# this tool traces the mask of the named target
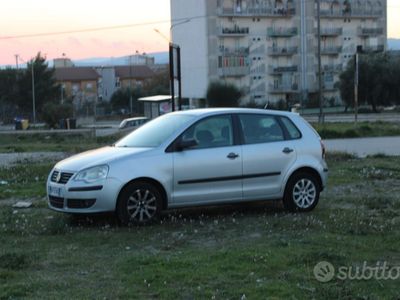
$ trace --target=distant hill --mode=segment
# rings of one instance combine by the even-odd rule
[[[128,64],[128,58],[130,56],[124,56],[120,57],[110,57],[112,58],[101,57],[89,58],[77,60],[73,60],[73,63],[77,66],[107,66],[124,65]],[[154,53],[150,53],[146,54],[155,58],[155,63],[158,64],[167,64],[169,60],[169,57],[168,52],[156,52]]]
[[[388,39],[388,49],[391,50],[400,50],[400,39]]]

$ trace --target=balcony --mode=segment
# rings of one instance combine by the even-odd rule
[[[293,93],[297,93],[299,89],[297,83],[289,84],[285,84],[280,83],[276,84],[270,84],[269,87],[269,93],[274,94],[279,94],[286,93],[284,94]]]
[[[339,55],[342,51],[342,46],[324,46],[326,47],[321,47],[321,54],[324,55]],[[318,48],[316,48],[316,52],[318,52]]]
[[[275,75],[273,74],[291,73],[296,72],[298,71],[298,67],[294,65],[290,66],[269,66],[269,68],[268,69],[270,74]]]
[[[322,67],[322,71],[324,72],[335,73],[342,72],[343,68],[344,67],[340,64],[334,65],[336,64],[331,64],[333,65],[323,65]],[[317,64],[316,69],[318,69],[318,65]]]
[[[224,67],[218,68],[218,76],[223,77],[241,77],[249,75],[250,71],[250,70],[249,66],[243,66],[231,67],[228,66]]]
[[[232,48],[221,46],[219,49],[219,53],[224,56],[236,56],[240,55],[243,56],[243,55],[247,56],[249,53],[249,47],[244,47]]]
[[[290,56],[294,55],[298,53],[298,47],[269,47],[268,50],[268,54],[271,56]]]
[[[267,36],[270,37],[290,37],[295,36],[298,34],[298,30],[297,27],[287,27],[289,28],[281,27],[277,27],[279,28],[274,27],[270,27],[267,31]]]
[[[343,7],[342,8],[336,9],[321,9],[320,12],[321,18],[380,18],[384,17],[383,10],[377,9],[379,10],[359,9],[350,9],[350,10]],[[317,10],[315,10],[315,15],[317,15]]]
[[[249,35],[249,27],[244,27],[234,26],[233,28],[223,27],[219,29],[219,36],[231,37],[237,37],[246,36],[248,33]]]
[[[229,8],[225,7],[218,7],[217,14],[218,12],[218,16],[233,17],[245,17],[264,16],[281,18],[284,17],[286,18],[294,16],[296,12],[295,8],[283,7],[280,8],[272,6],[264,5],[249,5],[245,8],[238,6]]]
[[[321,36],[329,37],[334,37],[342,35],[343,29],[341,28],[321,28],[320,35]],[[315,30],[316,35],[318,34],[318,30],[316,27]]]
[[[357,30],[357,34],[360,36],[368,37],[369,36],[374,36],[383,35],[383,28],[361,28],[360,26]]]
[[[383,52],[385,48],[385,46],[383,45],[376,45],[374,46],[367,46],[363,47],[363,51],[366,52]]]

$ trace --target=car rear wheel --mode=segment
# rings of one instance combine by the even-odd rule
[[[117,214],[119,219],[122,223],[127,225],[132,224],[142,225],[150,223],[156,220],[159,216],[161,208],[162,197],[157,187],[150,183],[139,181],[129,184],[121,193],[117,207]]]
[[[286,187],[283,202],[285,208],[290,211],[295,212],[309,211],[313,210],[318,203],[319,199],[320,191],[320,187],[314,175],[306,172],[300,172],[294,174],[289,180]]]

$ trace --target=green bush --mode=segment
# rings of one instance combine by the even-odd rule
[[[239,101],[243,93],[233,84],[217,81],[219,82],[211,82],[208,87],[206,96],[209,107],[239,107]]]
[[[59,126],[59,122],[61,119],[72,118],[73,114],[73,108],[72,104],[65,103],[63,104],[57,104],[49,102],[43,106],[42,117],[46,124],[51,128],[56,128]]]

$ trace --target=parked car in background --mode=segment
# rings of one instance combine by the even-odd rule
[[[146,123],[149,119],[146,117],[135,117],[133,118],[129,118],[125,119],[120,123],[119,128],[120,130],[125,129],[135,129]]]
[[[47,183],[48,203],[50,208],[59,212],[76,213],[95,213],[109,211],[116,211],[118,218],[124,223],[148,223],[157,218],[162,211],[170,208],[261,200],[283,199],[284,206],[287,210],[303,212],[312,210],[318,203],[320,193],[326,184],[328,173],[325,157],[325,148],[315,130],[298,114],[279,111],[252,109],[199,109],[170,113],[159,117],[145,124],[113,145],[77,155],[57,163],[49,175]]]

